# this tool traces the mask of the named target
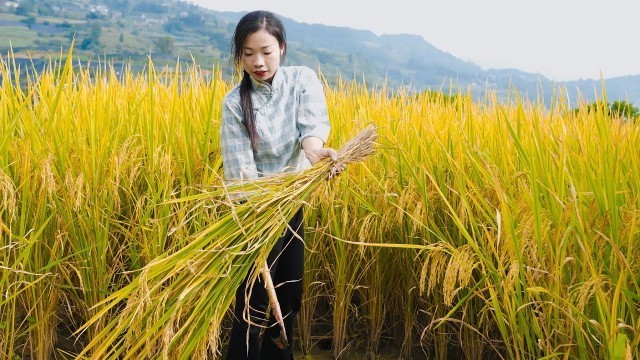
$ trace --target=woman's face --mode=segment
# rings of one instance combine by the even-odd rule
[[[285,47],[280,48],[278,41],[274,36],[269,34],[266,30],[262,29],[247,36],[243,48],[242,56],[241,60],[243,69],[255,80],[262,81],[271,82],[276,72],[280,65],[282,55]]]

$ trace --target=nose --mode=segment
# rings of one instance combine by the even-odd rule
[[[254,64],[253,62],[254,67],[259,68],[260,68],[265,65],[264,59],[263,56],[262,56],[258,54],[254,58]]]

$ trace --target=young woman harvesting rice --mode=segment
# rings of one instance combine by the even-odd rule
[[[313,70],[302,66],[281,66],[286,52],[285,28],[275,14],[267,11],[255,11],[242,16],[235,30],[232,53],[235,64],[242,67],[243,75],[241,82],[226,95],[223,101],[221,135],[222,156],[225,181],[229,183],[257,178],[280,172],[303,170],[327,157],[337,162],[338,156],[337,151],[323,146],[329,135],[330,127],[322,84]],[[278,339],[280,330],[277,326],[268,326],[260,346],[260,325],[264,324],[269,301],[264,285],[260,282],[251,288],[247,278],[236,292],[235,315],[227,355],[228,359],[293,359],[290,345],[281,349],[273,339]],[[302,298],[302,284],[304,257],[303,232],[303,214],[301,209],[290,221],[288,230],[278,241],[268,256],[267,263],[273,280],[284,319],[286,332],[290,338]],[[344,164],[337,168],[338,173],[344,170]]]

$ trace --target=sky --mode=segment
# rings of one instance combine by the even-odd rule
[[[369,30],[378,35],[403,33],[420,35],[434,46],[463,60],[472,62],[484,68],[513,68],[542,75],[556,81],[609,78],[619,76],[640,74],[640,0],[539,0],[535,1],[507,0],[395,0],[391,1],[331,0],[273,0],[269,1],[239,0],[189,0],[189,2],[217,11],[237,11],[268,10],[299,22],[349,27],[364,30]]]

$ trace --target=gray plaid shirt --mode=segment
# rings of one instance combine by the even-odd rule
[[[253,87],[252,97],[258,137],[256,148],[252,149],[248,135],[242,119],[239,85],[235,86],[224,98],[223,103],[220,136],[224,175],[227,183],[239,180],[256,178],[282,171],[295,171],[307,168],[311,165],[302,151],[301,143],[306,137],[315,136],[326,142],[330,128],[323,87],[315,72],[309,68],[301,66],[279,67],[271,84],[252,79]]]

